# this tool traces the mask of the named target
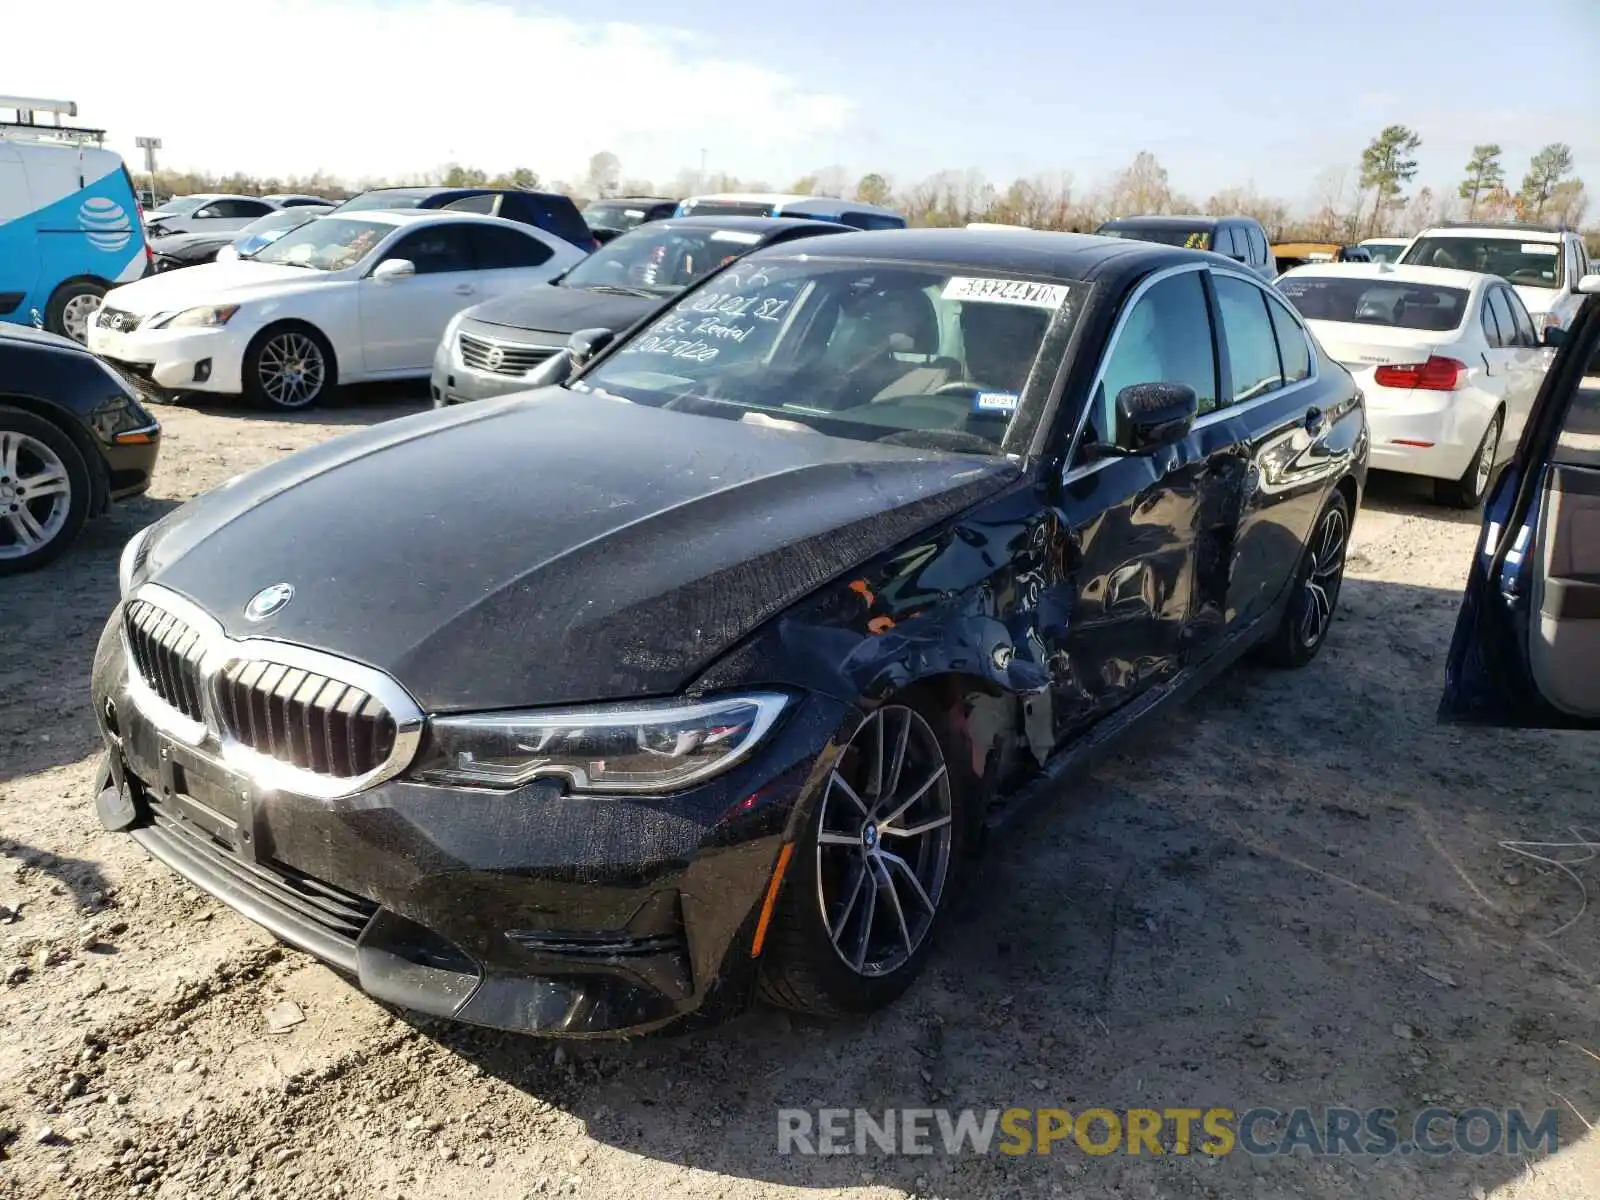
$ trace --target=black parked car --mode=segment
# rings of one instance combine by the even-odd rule
[[[413,1009],[506,1029],[570,1035],[640,1031],[736,1009],[755,994],[816,1014],[870,1011],[910,984],[979,834],[1255,648],[1288,667],[1309,662],[1328,635],[1365,474],[1368,434],[1360,393],[1273,291],[1220,255],[1061,234],[916,230],[811,239],[738,259],[608,346],[547,390],[395,420],[283,460],[178,509],[126,549],[122,599],[99,644],[92,691],[108,748],[100,818],[287,940],[353,973],[369,993]]]
[[[1223,217],[1170,215],[1141,215],[1111,219],[1095,230],[1101,236],[1129,238],[1220,253],[1244,265],[1260,278],[1271,281],[1280,273],[1263,227],[1257,219],[1241,216]]]
[[[463,311],[447,327],[435,355],[430,391],[436,408],[528,389],[528,375],[566,345],[571,333],[598,328],[613,331],[625,329],[701,277],[740,256],[764,247],[813,236],[851,232],[849,227],[830,222],[792,218],[700,217],[657,221],[619,237],[553,281],[553,285],[492,300]]]
[[[147,491],[159,449],[160,425],[138,402],[136,392],[124,379],[74,340],[32,328],[0,324],[0,576],[43,566],[63,552],[78,535],[88,517],[102,513],[112,503]]]
[[[588,251],[596,250],[600,244],[571,199],[559,193],[475,187],[388,187],[369,190],[347,200],[332,211],[344,214],[361,210],[409,208],[454,210],[481,213],[536,226]]]
[[[676,212],[679,202],[674,199],[659,197],[626,197],[593,201],[581,211],[584,219],[602,245],[643,224],[671,217]]]

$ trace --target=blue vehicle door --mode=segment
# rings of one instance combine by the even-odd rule
[[[26,323],[30,320],[25,301],[36,290],[39,268],[36,219],[25,167],[20,157],[12,147],[0,141],[0,321]]]
[[[1450,650],[1439,716],[1441,722],[1531,728],[1600,729],[1600,376],[1600,297],[1590,294],[1564,338],[1545,379],[1515,455],[1491,493]]]

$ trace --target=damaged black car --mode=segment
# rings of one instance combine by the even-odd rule
[[[586,330],[536,391],[396,420],[293,455],[186,504],[130,542],[93,673],[94,706],[108,749],[97,805],[103,822],[279,936],[351,974],[369,994],[411,1009],[502,1029],[568,1036],[634,1034],[728,1015],[758,997],[813,1014],[865,1013],[892,1001],[915,979],[982,836],[1251,650],[1290,668],[1310,662],[1328,636],[1365,475],[1368,435],[1360,392],[1274,292],[1223,256],[1131,241],[1046,233],[925,230],[811,239],[738,259],[622,338]]]

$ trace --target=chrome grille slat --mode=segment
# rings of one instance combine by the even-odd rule
[[[310,670],[259,660],[230,662],[218,682],[218,693],[228,698],[218,706],[228,734],[251,749],[316,774],[341,778],[360,777],[385,762],[395,746],[396,719],[378,699],[355,687]]]
[[[533,346],[478,337],[462,332],[458,336],[458,347],[463,363],[471,369],[509,376],[522,376],[557,353],[558,346]]]
[[[161,700],[189,720],[199,722],[205,717],[201,698],[200,661],[202,650],[200,635],[176,617],[150,605],[135,600],[124,613],[124,630],[137,671]]]

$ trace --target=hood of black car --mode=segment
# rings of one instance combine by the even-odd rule
[[[561,286],[541,286],[531,290],[498,298],[475,307],[467,313],[467,319],[514,328],[568,334],[584,329],[601,327],[621,331],[660,305],[666,298],[643,298]]]
[[[178,233],[159,236],[151,239],[150,246],[154,253],[171,257],[179,257],[186,253],[211,248],[218,248],[229,243],[237,237],[236,231],[225,236],[214,233]]]
[[[167,516],[154,532],[144,578],[177,591],[214,614],[233,635],[272,638],[317,647],[388,671],[430,712],[504,708],[674,693],[757,626],[830,579],[1005,487],[1021,475],[1016,462],[857,442],[666,411],[554,388],[400,419],[304,451],[225,485]],[[242,615],[253,594],[279,582],[294,587],[291,601],[259,623]]]

